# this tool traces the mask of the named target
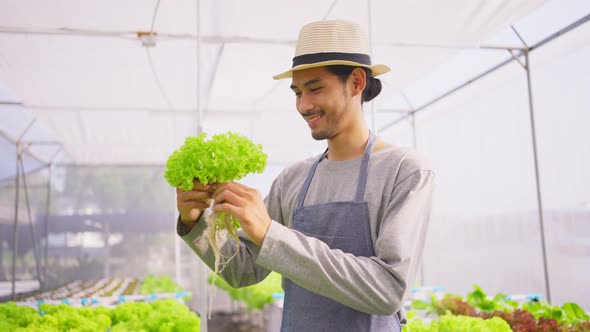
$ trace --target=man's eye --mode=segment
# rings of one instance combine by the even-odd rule
[[[310,91],[314,93],[319,92],[317,91],[321,90],[321,87],[317,87],[319,88],[311,88]]]
[[[295,92],[295,94],[298,98],[301,94],[301,92]]]

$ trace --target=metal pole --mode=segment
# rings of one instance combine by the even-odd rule
[[[50,159],[48,166],[48,177],[47,190],[46,209],[44,231],[45,236],[44,257],[44,271],[43,273],[45,282],[45,286],[48,287],[47,277],[48,271],[48,249],[49,245],[48,243],[49,225],[48,227],[50,212],[51,214],[51,184],[53,163],[55,158],[61,151],[63,147],[61,147],[57,150],[56,150]]]
[[[44,273],[43,271],[45,283],[44,287],[49,285],[47,285],[48,276],[47,278],[48,270],[48,237],[49,229],[48,225],[51,206],[50,202],[51,200],[51,187],[52,167],[51,163],[48,168],[47,196],[46,197],[46,210],[45,219],[44,232],[45,238],[44,255],[43,259],[44,263]]]
[[[196,88],[196,99],[197,121],[197,134],[200,134],[202,130],[202,126],[201,122],[202,118],[201,99],[201,58],[200,53],[201,53],[200,30],[200,0],[196,0],[196,32],[197,36],[196,47],[196,71],[197,75]]]
[[[175,243],[174,241],[175,251],[175,279],[178,284],[182,286],[181,269],[181,261],[180,240],[179,236],[176,235],[176,231],[175,231],[174,235]]]
[[[403,97],[409,108],[408,112],[406,117],[410,116],[410,122],[412,129],[412,138],[413,148],[417,150],[418,149],[417,142],[416,130],[415,121],[415,112],[416,112],[415,108],[410,100],[407,96],[407,95],[402,92],[401,91],[401,96]]]
[[[15,293],[16,263],[18,232],[18,219],[19,197],[19,189],[20,173],[19,162],[21,158],[21,149],[20,142],[18,141],[16,142],[17,152],[16,175],[15,183],[16,181],[15,193],[16,191],[15,200],[15,217],[13,231],[13,241],[12,260],[11,275],[12,273],[11,284],[11,298],[14,302],[15,298]]]
[[[409,108],[408,115],[410,118],[410,122],[412,130],[412,144],[414,149],[418,152],[417,136],[416,132],[415,109],[413,104],[407,96],[407,95],[402,92],[401,94],[407,104]],[[419,278],[421,286],[425,286],[425,279],[424,264],[425,256],[426,255],[422,254],[422,259],[420,263],[419,270]]]
[[[372,19],[371,0],[367,0],[368,20],[369,45],[369,51],[372,56],[373,35],[372,32]],[[371,105],[372,125],[372,130],[374,134],[374,135],[378,135],[378,130],[377,126],[376,113],[375,106],[373,101],[371,101]]]
[[[207,279],[208,269],[203,261],[199,260],[197,269],[199,290],[199,313],[201,320],[201,332],[208,332],[208,307],[207,294],[208,286]],[[201,101],[201,58],[200,54],[201,50],[200,21],[200,0],[196,0],[196,31],[197,35],[196,48],[196,57],[197,75],[196,90],[197,126],[197,134],[201,133],[202,129],[201,116],[202,118]]]
[[[103,270],[104,278],[110,278],[110,244],[109,240],[110,236],[110,223],[109,221],[105,221],[103,225],[103,232],[105,251],[105,259],[103,267]]]
[[[417,141],[416,126],[415,119],[415,115],[412,111],[410,121],[411,119],[412,135],[412,141],[414,149],[418,150]]]
[[[32,218],[30,206],[30,202],[28,194],[26,178],[24,167],[24,163],[22,159],[20,159],[20,163],[21,171],[23,179],[23,189],[25,196],[27,210],[29,222],[29,226],[32,243],[32,247],[33,253],[35,260],[36,269],[38,280],[39,278],[40,288],[44,287],[43,286],[43,277],[42,279],[39,263],[39,259],[37,249],[33,223]]]
[[[539,171],[539,167],[536,137],[536,129],[534,115],[533,100],[530,73],[530,63],[529,54],[528,50],[524,52],[526,63],[525,70],[526,70],[530,118],[533,150],[536,186],[538,209],[538,214],[540,230],[542,250],[543,264],[546,292],[548,301],[551,302],[550,283],[548,268],[548,264],[545,234],[544,226],[543,209],[540,178]]]
[[[66,257],[68,250],[68,235],[67,231],[64,226],[63,232],[64,238],[63,237],[64,243],[64,244],[62,252],[62,260],[61,258],[62,266],[62,282],[65,282],[67,278],[66,261]]]
[[[415,150],[418,151],[417,137],[416,128],[415,114],[412,110],[410,113],[410,121],[412,129],[412,143]],[[419,278],[421,286],[425,286],[425,273],[424,268],[425,262],[424,264],[425,256],[423,252],[422,257],[419,269]]]

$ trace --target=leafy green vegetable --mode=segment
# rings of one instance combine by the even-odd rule
[[[275,299],[273,297],[274,294],[283,292],[281,284],[281,275],[275,272],[271,272],[265,279],[257,284],[251,286],[240,288],[233,288],[221,278],[215,278],[212,272],[209,278],[210,283],[214,282],[215,286],[227,292],[232,299],[244,302],[247,305],[248,309],[262,309],[265,305],[273,303]]]
[[[521,305],[517,302],[511,300],[504,294],[498,294],[492,298],[488,297],[479,286],[474,285],[474,291],[468,294],[465,301],[459,296],[451,294],[445,294],[441,300],[434,293],[429,301],[416,300],[412,301],[412,309],[420,311],[425,311],[427,315],[433,314],[442,316],[447,314],[486,318],[497,317],[503,319],[516,331],[564,331],[573,332],[577,331],[590,332],[590,317],[581,307],[574,303],[566,303],[561,307],[553,306],[546,301],[535,298]]]
[[[250,173],[260,173],[265,169],[267,156],[262,150],[262,146],[255,144],[248,138],[236,133],[229,132],[215,135],[210,140],[206,140],[206,133],[202,133],[194,137],[187,137],[184,144],[170,156],[166,164],[165,177],[170,185],[187,191],[193,188],[193,181],[196,179],[203,184],[231,182],[240,179]],[[207,218],[207,238],[215,256],[214,269],[215,276],[222,271],[226,264],[238,254],[240,245],[236,246],[236,252],[229,256],[223,255],[217,243],[218,231],[225,231],[229,240],[239,243],[237,231],[241,226],[235,217],[223,212],[210,214]],[[213,292],[211,292],[210,303],[213,298]]]
[[[507,295],[499,293],[491,299],[489,299],[483,290],[478,285],[474,285],[474,291],[468,294],[466,298],[467,303],[479,309],[484,312],[488,312],[496,310],[505,311],[512,311],[518,307],[518,302],[514,301],[508,299]]]
[[[200,320],[198,316],[190,311],[186,306],[173,299],[159,300],[149,303],[126,303],[111,310],[105,307],[91,308],[86,307],[78,308],[62,305],[42,304],[38,310],[23,306],[19,306],[14,303],[0,304],[0,331],[31,332],[49,332],[70,331],[74,332],[137,331],[194,332],[200,331]]]
[[[202,184],[231,182],[240,179],[250,173],[261,173],[266,167],[267,156],[263,151],[261,145],[254,144],[249,138],[236,133],[228,132],[221,134],[213,135],[210,140],[206,140],[207,133],[202,133],[194,137],[187,137],[184,144],[170,156],[166,164],[165,178],[171,186],[189,190],[193,189],[193,180],[198,179]]]
[[[563,304],[561,308],[565,315],[566,319],[569,323],[589,321],[590,317],[580,306],[575,303],[567,303]]]
[[[147,275],[143,280],[140,287],[139,292],[141,294],[148,294],[169,293],[173,293],[183,291],[182,287],[181,287],[168,276],[164,275],[157,277],[153,275]]]
[[[434,320],[429,323],[425,323],[419,318],[413,315],[408,315],[408,324],[402,328],[402,332],[510,332],[512,331],[508,323],[500,318],[496,317],[489,319],[485,319],[474,317],[448,315],[442,316],[438,319]]]

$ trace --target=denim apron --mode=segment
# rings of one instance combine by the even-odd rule
[[[346,253],[350,253],[356,256],[372,257],[374,253],[370,230],[368,204],[364,199],[364,194],[367,180],[369,160],[375,141],[375,136],[370,132],[369,140],[365,149],[361,165],[356,193],[353,201],[343,202],[333,202],[308,206],[303,206],[304,200],[319,162],[327,155],[327,150],[322,155],[312,166],[303,185],[293,217],[293,228],[308,236],[317,238],[324,242],[332,249],[339,249]],[[397,315],[387,316],[373,315],[355,310],[326,297],[314,293],[285,278],[285,296],[281,332],[311,332],[318,331],[335,332],[348,331],[361,332],[402,331]]]

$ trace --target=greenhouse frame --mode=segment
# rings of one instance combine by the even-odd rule
[[[267,194],[274,179],[286,166],[323,152],[326,142],[313,140],[295,110],[290,80],[273,81],[271,76],[289,68],[297,35],[302,24],[321,19],[354,20],[367,30],[374,63],[387,63],[393,70],[382,77],[383,91],[374,101],[364,104],[365,119],[374,133],[391,144],[413,147],[431,161],[438,177],[435,199],[420,272],[414,290],[436,289],[463,295],[479,285],[489,294],[503,293],[516,298],[543,298],[556,305],[573,302],[590,311],[590,174],[590,135],[586,127],[590,122],[590,2],[583,0],[553,0],[412,2],[327,0],[286,3],[264,0],[250,2],[201,0],[100,2],[8,0],[0,6],[0,301],[16,300],[82,280],[107,279],[124,286],[150,275],[166,275],[193,295],[186,305],[203,318],[211,311],[235,311],[235,301],[221,294],[210,307],[209,269],[176,234],[175,190],[164,179],[167,158],[190,136],[234,131],[262,145],[269,158],[266,170],[240,181]],[[211,329],[206,319],[201,319],[201,331]]]

